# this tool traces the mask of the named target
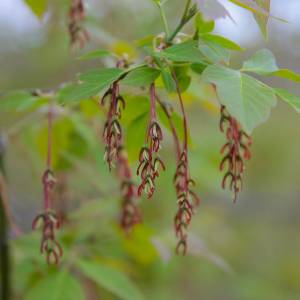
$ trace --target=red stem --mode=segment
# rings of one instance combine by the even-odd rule
[[[150,86],[150,93],[151,109],[151,121],[156,120],[156,98],[155,83],[153,82]]]
[[[172,71],[172,76],[174,80],[176,88],[177,93],[179,98],[180,105],[183,118],[184,134],[184,149],[186,152],[186,156],[187,154],[188,146],[187,148],[188,142],[188,136],[187,119],[185,109],[184,107],[182,95],[180,89],[179,83],[176,75],[174,71]]]

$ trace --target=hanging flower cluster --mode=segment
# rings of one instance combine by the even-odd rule
[[[160,169],[165,170],[165,166],[163,162],[158,155],[158,153],[161,147],[161,142],[163,138],[161,127],[157,121],[156,108],[156,92],[155,85],[153,82],[150,87],[150,119],[147,130],[146,139],[146,146],[142,147],[140,151],[139,158],[139,165],[137,171],[137,175],[141,176],[141,182],[138,188],[138,195],[140,196],[144,190],[148,198],[151,198],[155,190],[155,180],[159,175]]]
[[[82,24],[85,18],[85,11],[84,6],[82,0],[71,0],[71,3],[69,11],[69,22],[68,27],[70,38],[70,43],[71,47],[74,47],[78,45],[81,49],[82,48],[84,47],[85,43],[89,41],[89,35],[85,28],[84,28]]]
[[[107,98],[110,98],[109,107],[106,123],[105,122],[103,133],[103,137],[105,145],[105,150],[104,159],[108,164],[110,171],[115,164],[117,160],[118,150],[122,144],[122,128],[119,121],[121,117],[121,110],[125,108],[125,103],[124,98],[120,95],[119,90],[119,84],[116,80],[109,89],[104,95],[101,101],[101,104],[104,105]]]
[[[125,232],[129,232],[135,225],[142,222],[142,216],[140,211],[137,205],[137,188],[133,181],[131,169],[130,168],[126,151],[123,147],[119,147],[117,155],[117,173],[119,178],[121,182],[121,192],[123,199],[121,206],[121,214],[120,223],[121,227]]]
[[[233,193],[233,201],[236,202],[238,194],[242,188],[243,175],[245,167],[244,161],[250,159],[251,157],[250,147],[252,143],[251,137],[244,132],[237,120],[230,115],[227,110],[225,106],[221,106],[220,131],[225,132],[227,141],[223,147],[222,146],[221,152],[224,157],[221,162],[220,166],[220,170],[223,171],[227,166],[227,170],[224,176],[222,183],[222,188],[226,190],[226,186],[229,186],[229,188]]]
[[[52,208],[52,195],[53,190],[56,180],[53,173],[51,169],[52,145],[51,135],[52,129],[52,110],[51,105],[49,105],[48,120],[48,141],[47,168],[42,177],[43,188],[44,198],[44,212],[38,215],[34,220],[32,224],[32,228],[35,229],[42,228],[42,237],[41,241],[40,248],[41,253],[46,255],[46,257],[48,264],[58,264],[60,259],[63,254],[62,248],[59,243],[56,239],[56,230],[60,228],[60,223],[57,217],[55,212]]]
[[[174,219],[174,223],[175,231],[178,241],[176,249],[177,254],[181,254],[185,255],[187,251],[187,230],[190,223],[196,207],[200,204],[200,198],[191,188],[196,184],[190,177],[189,171],[188,152],[188,130],[187,119],[184,106],[183,104],[183,100],[180,88],[176,74],[173,71],[173,78],[175,83],[178,96],[183,117],[184,137],[183,145],[181,149],[184,149],[181,153],[178,158],[176,170],[173,180],[176,192],[177,197],[178,209]]]

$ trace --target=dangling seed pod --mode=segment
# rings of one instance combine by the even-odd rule
[[[129,164],[126,151],[123,147],[118,148],[117,160],[117,173],[119,178],[121,182],[121,191],[123,199],[121,207],[121,212],[120,225],[123,230],[127,233],[129,233],[135,225],[142,222],[142,216],[140,211],[137,205],[137,189],[133,181],[132,174]]]
[[[104,95],[101,101],[101,104],[104,105],[107,98],[111,99],[110,100],[106,123],[105,122],[103,133],[103,137],[105,145],[105,150],[104,159],[108,164],[110,171],[114,166],[117,159],[118,150],[121,146],[123,137],[122,128],[119,120],[121,117],[121,113],[122,109],[125,109],[125,103],[124,98],[120,95],[119,90],[119,82],[114,82],[111,87]]]
[[[233,193],[233,201],[236,202],[238,194],[242,189],[243,173],[244,173],[245,165],[244,161],[250,159],[251,157],[250,147],[252,143],[251,137],[244,132],[241,127],[237,120],[230,115],[226,109],[225,106],[221,106],[220,130],[226,134],[227,141],[221,150],[221,154],[225,157],[221,160],[220,169],[222,172],[227,166],[227,172],[226,172],[222,181],[222,188],[225,189],[227,185]]]
[[[42,236],[40,248],[41,253],[46,255],[46,257],[48,264],[58,264],[60,259],[63,254],[62,248],[59,243],[56,239],[55,235],[56,231],[60,227],[60,223],[55,213],[52,208],[52,194],[53,190],[56,180],[53,173],[51,169],[52,145],[52,139],[51,135],[52,131],[52,110],[51,105],[49,105],[48,120],[48,141],[47,168],[42,177],[43,188],[44,196],[44,212],[38,215],[34,220],[32,224],[32,229],[42,228]]]
[[[163,138],[161,127],[157,121],[156,110],[156,94],[155,85],[153,82],[150,87],[150,103],[151,107],[150,120],[147,130],[145,146],[141,148],[139,156],[139,163],[137,171],[137,175],[141,176],[141,182],[138,188],[138,193],[139,197],[144,191],[149,199],[152,196],[155,190],[155,181],[159,174],[160,170],[165,170],[165,166],[162,160],[159,158],[158,153],[161,147],[161,142]]]
[[[174,219],[174,223],[175,231],[178,241],[176,249],[176,253],[186,255],[188,246],[187,241],[188,236],[187,231],[193,216],[196,207],[200,205],[201,200],[199,196],[192,190],[192,186],[196,184],[190,177],[189,171],[188,152],[188,130],[187,119],[183,102],[182,96],[177,78],[175,72],[173,72],[173,78],[175,83],[178,96],[183,117],[184,137],[182,151],[177,160],[177,166],[173,181],[175,188],[177,197],[178,209]],[[177,138],[175,134],[175,141],[178,140],[178,136]]]
[[[85,28],[83,26],[83,22],[85,18],[85,11],[84,6],[82,0],[71,0],[71,3],[69,11],[69,22],[68,27],[70,39],[70,43],[71,47],[76,47],[77,45],[81,48],[83,48],[85,44],[85,43],[89,41],[89,35]]]

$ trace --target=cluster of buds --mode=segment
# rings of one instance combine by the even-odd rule
[[[78,45],[82,48],[84,47],[85,43],[89,41],[89,35],[85,28],[84,28],[82,24],[84,20],[85,16],[85,12],[84,7],[82,0],[71,0],[71,3],[69,11],[69,22],[68,27],[70,38],[70,43],[72,47]]]
[[[142,222],[142,218],[141,213],[136,203],[137,199],[137,190],[135,185],[132,179],[132,173],[129,164],[127,154],[124,148],[120,147],[118,150],[117,169],[117,173],[119,178],[121,182],[121,191],[123,199],[121,207],[121,213],[120,224],[122,228],[125,232],[129,232],[135,225]]]
[[[109,166],[110,171],[117,160],[118,150],[122,144],[122,129],[119,120],[121,117],[121,109],[125,107],[125,102],[123,97],[119,93],[119,82],[114,82],[107,92],[104,95],[101,101],[101,104],[104,105],[107,98],[111,99],[110,100],[106,123],[105,122],[103,133],[103,137],[105,145],[105,149],[104,160],[106,160]]]
[[[139,158],[139,165],[137,171],[137,175],[141,176],[141,183],[138,188],[138,195],[140,196],[144,190],[148,198],[152,197],[155,190],[155,180],[159,175],[160,169],[165,170],[165,166],[162,160],[159,158],[158,153],[161,147],[161,143],[163,138],[161,127],[157,121],[156,112],[156,95],[155,86],[153,82],[150,87],[151,113],[149,125],[147,129],[146,142],[146,146],[142,147],[140,151]]]
[[[191,189],[196,183],[191,179],[189,175],[188,162],[187,152],[183,151],[178,162],[175,175],[173,181],[175,186],[178,206],[178,210],[175,216],[174,223],[176,235],[179,240],[176,249],[176,253],[185,255],[187,251],[187,230],[192,218],[195,208],[199,205],[201,200],[197,194]]]
[[[44,193],[45,211],[37,216],[34,220],[32,224],[32,228],[35,229],[42,228],[42,237],[41,241],[40,248],[41,253],[46,255],[46,257],[48,264],[58,264],[61,257],[62,257],[63,253],[62,249],[55,236],[56,230],[60,228],[60,223],[57,218],[55,212],[51,211],[50,199],[52,190],[56,181],[51,170],[47,169],[44,174],[42,178],[44,189]]]
[[[245,166],[244,161],[250,159],[251,157],[250,147],[252,143],[251,137],[244,132],[237,120],[230,115],[226,109],[225,106],[221,106],[220,131],[225,132],[227,141],[223,147],[222,146],[221,152],[224,157],[221,162],[220,169],[222,172],[227,165],[227,171],[223,179],[222,184],[222,188],[225,189],[228,184],[229,188],[233,193],[233,201],[236,202],[238,193],[242,190],[242,183]]]

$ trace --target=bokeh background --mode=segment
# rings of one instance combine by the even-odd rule
[[[95,103],[87,100],[75,108],[76,113],[70,116],[72,109],[61,107],[55,126],[55,171],[61,183],[56,205],[68,220],[61,235],[66,250],[63,263],[68,266],[78,259],[88,257],[97,263],[116,268],[135,284],[146,299],[165,300],[173,299],[238,300],[296,300],[300,298],[300,161],[299,116],[287,105],[279,102],[269,121],[254,131],[253,157],[247,164],[243,190],[236,205],[231,203],[231,195],[220,189],[221,175],[217,169],[221,158],[219,150],[225,139],[218,129],[218,109],[211,93],[198,92],[202,96],[188,97],[187,103],[192,141],[191,150],[191,172],[203,201],[194,218],[190,232],[190,255],[183,257],[174,256],[173,217],[176,211],[176,200],[171,181],[174,165],[171,138],[167,132],[163,152],[168,168],[160,177],[156,194],[152,200],[140,200],[145,222],[128,239],[118,228],[120,198],[116,178],[108,172],[102,159],[101,130],[104,116]],[[146,35],[160,33],[162,28],[158,12],[150,0],[86,0],[87,19],[86,26],[92,41],[82,50],[70,52],[66,18],[68,1],[49,1],[47,12],[39,19],[22,0],[0,0],[0,86],[2,93],[12,90],[57,89],[61,84],[75,79],[76,73],[89,68],[102,66],[100,61],[81,61],[76,58],[89,50],[107,47],[115,51],[128,51],[134,56],[134,42]],[[39,175],[43,172],[46,136],[45,117],[43,110],[22,113],[0,110],[0,130],[5,146],[5,166],[11,207],[15,221],[23,233],[19,238],[10,233],[10,243],[14,299],[36,299],[29,295],[39,281],[56,273],[56,268],[48,268],[38,252],[39,233],[31,233],[31,221],[42,206],[42,188]],[[300,72],[300,2],[296,0],[271,0],[271,14],[289,21],[283,23],[271,17],[269,24],[269,42],[264,41],[252,15],[225,0],[221,2],[226,6],[234,21],[227,17],[216,20],[215,31],[235,41],[248,50],[241,53],[233,53],[231,65],[237,67],[258,49],[266,47],[274,53],[280,66]],[[71,266],[72,275],[80,281],[87,299],[120,299],[116,294],[84,277]],[[166,7],[171,26],[175,26],[183,1],[171,0]],[[269,85],[285,87],[299,95],[299,85],[279,80],[268,80]],[[43,300],[51,291],[50,284],[44,288]]]

